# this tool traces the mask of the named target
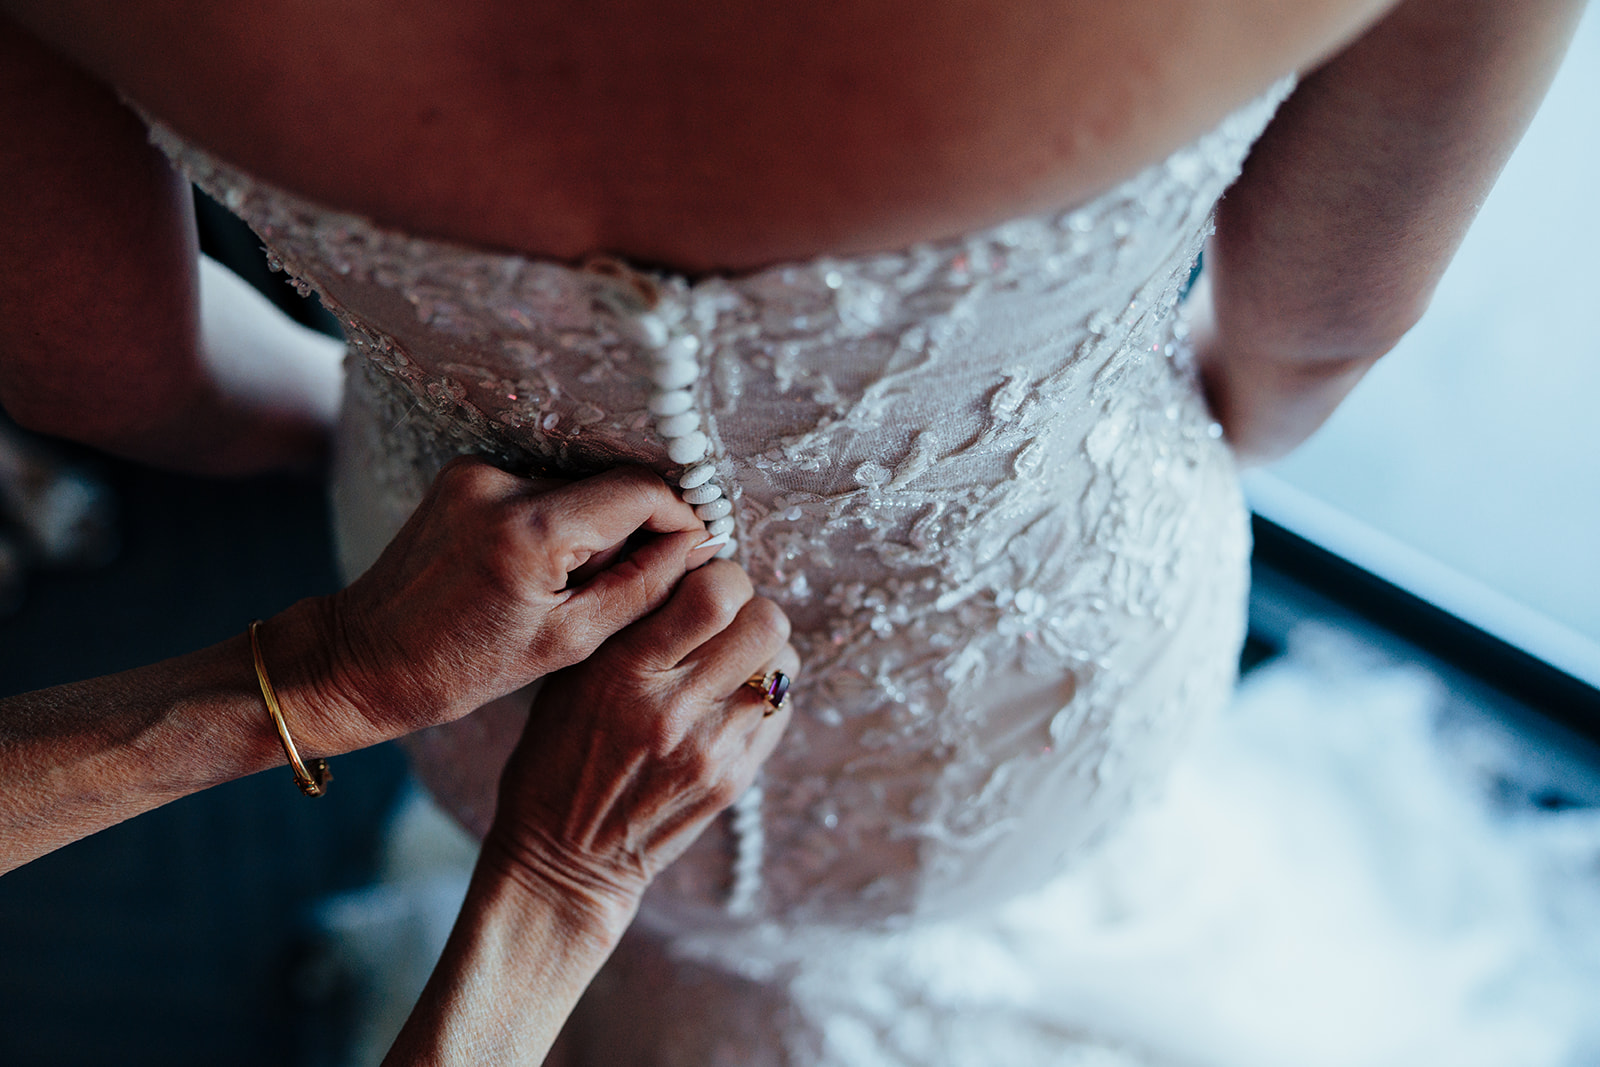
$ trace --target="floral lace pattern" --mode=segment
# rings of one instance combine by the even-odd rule
[[[690,388],[719,484],[732,502],[740,563],[790,615],[802,660],[791,728],[765,770],[761,793],[661,877],[642,913],[653,928],[677,932],[702,957],[748,966],[799,924],[861,930],[990,908],[1048,879],[1160,777],[1191,721],[1226,699],[1242,634],[1248,534],[1231,460],[1186,364],[1177,304],[1221,196],[1288,85],[1282,85],[1199,140],[1080,207],[898,252],[777,266],[734,277],[693,280],[600,261],[578,268],[405,236],[259,183],[153,125],[152,137],[201,186],[250,223],[297,285],[316,291],[344,325],[352,358],[339,517],[345,567],[354,574],[373,558],[450,455],[473,450],[512,466],[580,473],[631,462],[679,475],[654,427],[650,358],[666,337],[692,337],[700,370]],[[736,888],[733,821],[765,844]]]

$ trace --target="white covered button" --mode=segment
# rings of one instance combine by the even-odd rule
[[[700,345],[699,339],[692,335],[685,335],[673,339],[667,343],[660,353],[660,358],[666,360],[693,359],[699,351]]]
[[[651,376],[653,383],[664,391],[679,390],[693,383],[699,377],[699,364],[691,358],[658,362],[653,368]]]
[[[682,437],[698,429],[700,424],[700,417],[697,412],[687,411],[682,413],[663,417],[657,421],[656,426],[658,433],[664,438],[673,438]]]
[[[692,505],[699,505],[706,504],[722,496],[722,490],[715,483],[707,483],[700,486],[686,490],[682,494],[683,500]]]
[[[649,410],[653,415],[662,416],[678,415],[688,411],[695,405],[692,393],[685,389],[656,393],[649,402]]]
[[[732,510],[732,503],[727,498],[719,498],[695,507],[695,515],[703,521],[709,522],[729,516]]]
[[[634,341],[646,347],[658,349],[668,342],[668,329],[666,324],[657,314],[645,313],[622,321],[627,324],[626,331]]]
[[[691,463],[704,458],[709,446],[709,440],[703,432],[697,430],[685,436],[672,439],[667,442],[667,453],[672,462],[682,464]]]
[[[693,489],[703,485],[715,475],[716,469],[713,463],[703,463],[691,468],[683,474],[679,480],[679,486],[684,489]]]

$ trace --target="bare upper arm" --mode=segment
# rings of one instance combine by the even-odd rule
[[[1415,323],[1472,219],[1544,95],[1584,6],[1583,0],[1405,0],[1373,28],[1303,80],[1268,128],[1220,208],[1209,260],[1222,358],[1360,362],[1381,356]]]
[[[107,87],[91,79],[0,15],[0,171],[6,179],[0,200],[0,402],[19,422],[34,428],[111,446],[161,418],[197,390],[202,379],[197,349],[196,256],[188,189],[146,141],[142,124]]]

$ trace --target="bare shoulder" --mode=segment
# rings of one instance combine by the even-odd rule
[[[1156,0],[1111,4],[1090,0],[815,0],[801,5],[739,0],[683,6],[658,0],[597,0],[581,5],[484,0],[459,4],[267,0],[247,6],[188,0],[0,0],[0,8],[201,144],[270,181],[411,230],[568,258],[603,249],[694,268],[747,266],[780,258],[896,245],[1083,198],[1196,135],[1287,72],[1308,69],[1349,42],[1388,10],[1393,0]]]

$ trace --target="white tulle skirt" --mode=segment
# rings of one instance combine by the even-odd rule
[[[580,1008],[564,1046],[567,1064],[833,1067],[984,1067],[1178,1065],[1189,1067],[1587,1067],[1600,1057],[1600,809],[1548,810],[1505,799],[1499,786],[1523,775],[1522,756],[1491,731],[1437,727],[1445,695],[1426,672],[1380,663],[1340,634],[1303,629],[1290,655],[1248,677],[1232,707],[1202,729],[1157,802],[1133,818],[1073,872],[987,916],[872,935],[845,932],[810,937],[783,962],[738,970],[714,940],[659,940],[640,930],[618,951],[627,960],[598,979],[603,1012]],[[408,890],[403,879],[342,918],[371,959],[375,915],[440,931],[454,901],[431,866]],[[446,821],[415,812],[402,828],[409,854],[439,854],[430,836],[457,833]],[[419,925],[417,910],[441,913]]]

